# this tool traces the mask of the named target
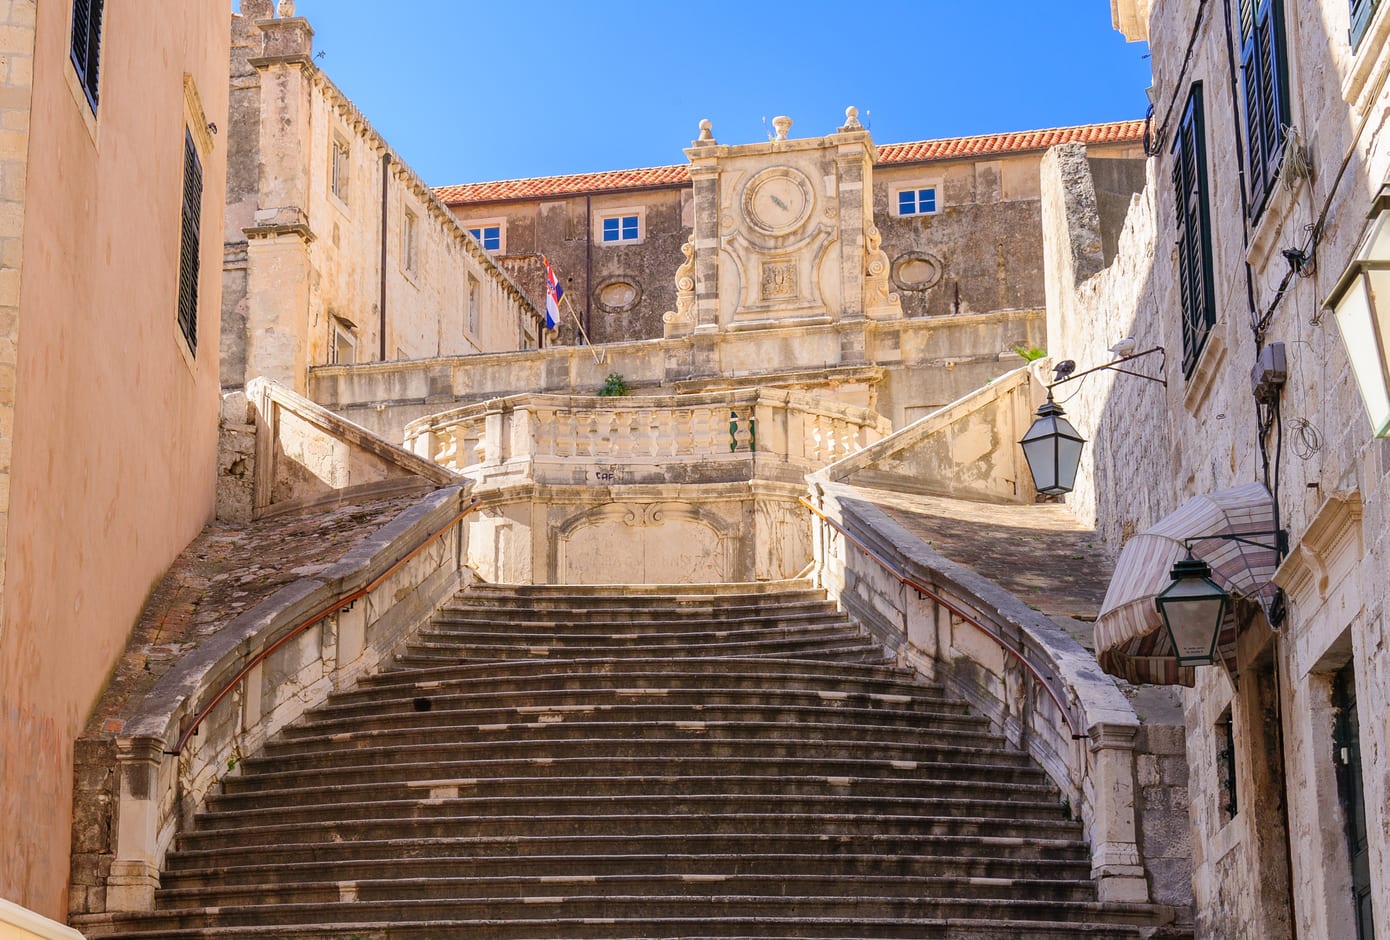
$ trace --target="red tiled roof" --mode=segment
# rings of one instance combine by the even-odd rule
[[[666,166],[546,177],[453,185],[436,188],[436,195],[447,205],[500,201],[580,194],[611,190],[633,189],[669,185],[682,185],[690,183],[687,165]]]
[[[1140,120],[891,144],[878,146],[876,164],[881,165],[900,164],[1041,150],[1064,142],[1111,143],[1140,142],[1143,136],[1144,121]],[[685,185],[689,183],[688,164],[443,186],[434,190],[441,201],[450,206],[552,197],[609,191]]]
[[[1042,150],[1058,144],[1073,142],[1092,143],[1114,143],[1139,142],[1143,139],[1144,120],[1137,120],[1059,128],[881,145],[878,149],[876,164],[883,165]]]

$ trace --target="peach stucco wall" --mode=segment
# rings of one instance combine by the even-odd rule
[[[21,207],[24,219],[8,509],[0,654],[0,895],[54,919],[64,917],[70,839],[73,742],[103,686],[150,589],[181,548],[201,529],[213,513],[218,397],[218,331],[225,154],[221,135],[204,158],[197,357],[188,357],[175,320],[187,74],[192,77],[207,120],[226,128],[229,11],[225,0],[118,0],[106,3],[99,112],[93,125],[68,76],[69,3],[27,1],[34,27],[34,71],[27,169]]]

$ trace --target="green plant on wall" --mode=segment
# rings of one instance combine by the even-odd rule
[[[632,390],[621,374],[614,372],[609,373],[597,394],[602,397],[621,397],[626,395]]]
[[[1027,347],[1019,345],[1012,347],[1014,352],[1026,361],[1031,362],[1045,357],[1047,353],[1045,349],[1039,348]]]

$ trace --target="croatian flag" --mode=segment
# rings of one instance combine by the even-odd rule
[[[545,304],[546,322],[546,328],[550,330],[555,329],[559,318],[559,302],[563,294],[563,289],[560,285],[547,259],[542,258],[545,265],[546,275],[546,300]]]

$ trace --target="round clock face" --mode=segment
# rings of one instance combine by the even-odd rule
[[[810,215],[813,205],[812,192],[809,180],[800,172],[786,168],[773,168],[760,173],[751,180],[745,190],[743,202],[746,217],[753,226],[766,233],[774,235],[786,234],[799,226]]]

